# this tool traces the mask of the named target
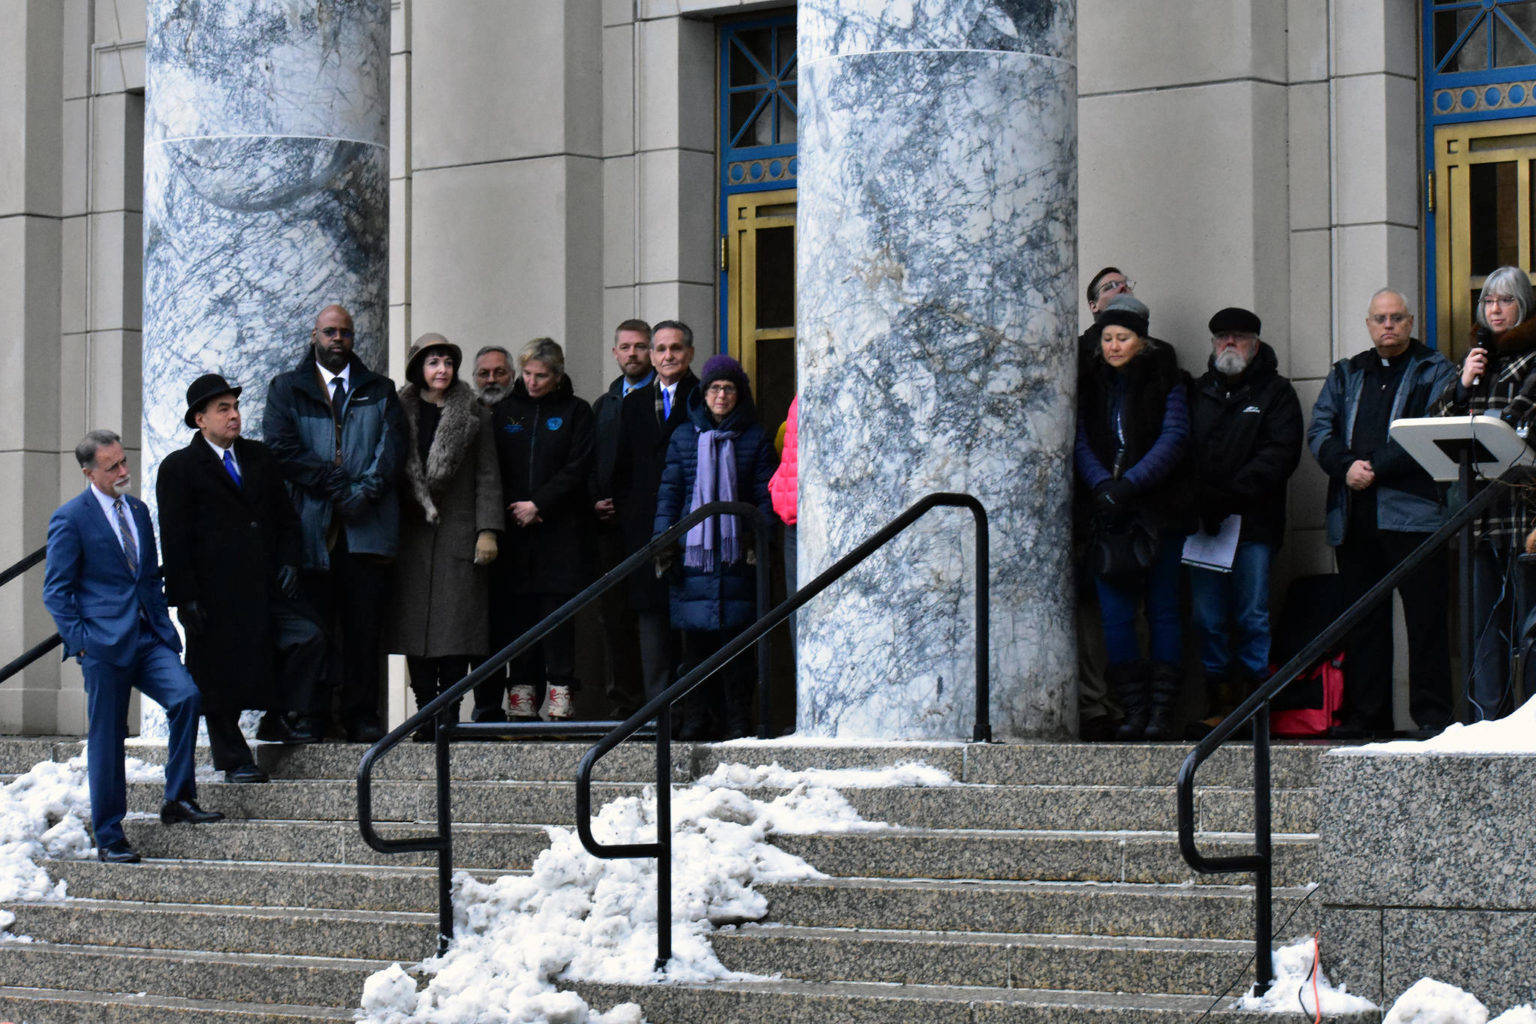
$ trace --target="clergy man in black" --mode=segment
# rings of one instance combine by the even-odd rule
[[[187,666],[201,692],[214,766],[231,782],[266,782],[239,728],[239,713],[247,708],[267,711],[257,738],[308,743],[317,738],[301,731],[292,712],[305,710],[324,665],[325,637],[301,598],[299,522],[273,454],[262,442],[242,438],[238,388],[216,374],[207,374],[188,388],[185,422],[198,431],[186,447],[167,456],[160,466],[156,487],[167,599],[174,606],[187,636]]]

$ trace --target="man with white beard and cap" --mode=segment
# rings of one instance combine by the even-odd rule
[[[1190,384],[1190,454],[1197,481],[1195,509],[1203,532],[1217,533],[1228,516],[1240,516],[1239,540],[1230,572],[1190,566],[1192,611],[1206,683],[1208,728],[1220,723],[1268,672],[1271,638],[1269,607],[1270,568],[1285,531],[1286,483],[1299,464],[1304,427],[1297,395],[1289,380],[1279,374],[1275,351],[1260,339],[1261,319],[1248,309],[1231,307],[1218,311],[1209,321],[1212,351],[1205,374]]]

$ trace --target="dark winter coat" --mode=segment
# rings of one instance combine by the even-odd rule
[[[1286,483],[1299,464],[1304,426],[1295,388],[1279,373],[1275,352],[1261,341],[1253,360],[1242,375],[1233,379],[1215,369],[1213,356],[1206,373],[1190,386],[1191,460],[1197,483],[1195,511],[1199,516],[1221,518],[1235,513],[1242,517],[1240,540],[1280,546],[1285,532]]]
[[[1349,489],[1344,481],[1350,465],[1359,458],[1370,460],[1378,477],[1375,485],[1377,526],[1381,530],[1428,533],[1442,525],[1447,513],[1432,480],[1395,440],[1375,452],[1355,453],[1351,447],[1365,373],[1371,361],[1380,358],[1372,347],[1333,364],[1313,408],[1307,435],[1308,446],[1329,478],[1327,502],[1327,542],[1334,547],[1344,543],[1349,514]],[[1445,357],[1412,338],[1407,351],[1408,360],[1393,398],[1389,420],[1429,416],[1440,397],[1455,384],[1456,370]]]
[[[1171,346],[1149,339],[1144,349],[1118,371],[1096,354],[1089,362],[1080,381],[1078,428],[1073,460],[1086,497],[1111,479],[1125,479],[1135,490],[1128,509],[1145,513],[1157,529],[1187,533],[1193,526],[1190,498],[1192,475],[1187,457],[1189,428],[1185,376],[1179,369]]]
[[[697,471],[698,434],[716,429],[738,432],[734,443],[738,500],[755,504],[767,515],[773,515],[768,485],[777,463],[772,441],[756,418],[756,411],[747,397],[716,427],[695,390],[688,407],[689,421],[672,432],[656,503],[654,534],[667,530],[689,512]],[[731,565],[717,563],[712,569],[686,568],[680,555],[674,564],[670,595],[671,624],[675,629],[711,631],[739,628],[753,621],[757,617],[755,571],[744,559]],[[744,543],[750,543],[756,532],[750,520],[737,517]],[[757,557],[767,557],[767,552],[757,552]]]
[[[620,418],[626,378],[621,374],[612,381],[606,391],[592,404],[594,423],[594,452],[589,480],[589,497],[592,502],[613,498],[613,480],[620,441]],[[646,390],[654,379],[654,371],[651,377],[634,390]]]
[[[277,571],[280,565],[301,565],[300,523],[283,482],[282,468],[265,444],[240,437],[231,446],[243,481],[237,486],[213,448],[198,433],[186,447],[171,453],[162,462],[155,482],[167,601],[180,608],[195,602],[207,621],[207,629],[187,636],[186,664],[203,695],[203,709],[215,712],[289,707],[274,676],[275,639],[270,609],[278,599]]]
[[[395,387],[388,378],[371,371],[354,355],[350,356],[350,386],[338,428],[311,349],[307,348],[295,369],[276,377],[270,384],[264,418],[265,439],[282,468],[301,521],[304,569],[328,570],[330,533],[334,519],[344,528],[348,552],[393,558],[398,542],[398,477],[404,453],[405,428]],[[324,481],[332,466],[340,466],[348,480],[345,497],[333,503]]]
[[[689,370],[677,383],[670,415],[662,418],[661,387],[658,379],[624,397],[620,413],[619,447],[615,463],[613,495],[627,555],[643,548],[653,536],[657,496],[673,432],[689,421],[689,405],[695,398],[699,379]],[[631,609],[638,611],[665,611],[670,603],[667,584],[646,567],[630,575],[628,593]]]
[[[583,534],[591,520],[587,486],[593,445],[593,423],[590,405],[575,395],[569,377],[565,377],[541,399],[531,399],[521,379],[515,380],[511,393],[494,407],[492,414],[502,485],[503,510],[520,501],[533,501],[542,521],[520,528],[507,510],[497,572],[506,582],[510,594],[575,595],[588,581]]]
[[[478,533],[504,530],[502,491],[490,411],[481,405],[467,383],[456,379],[447,392],[425,464],[419,455],[418,432],[423,401],[417,384],[407,384],[399,391],[407,433],[400,541],[395,567],[391,652],[412,656],[484,655],[488,650],[488,568],[473,564]]]

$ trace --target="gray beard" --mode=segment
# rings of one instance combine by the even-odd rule
[[[509,389],[500,385],[491,384],[486,386],[479,392],[478,399],[481,404],[488,407],[496,404],[508,394]]]
[[[1244,358],[1238,351],[1228,349],[1215,357],[1214,366],[1217,371],[1228,376],[1236,376],[1245,371],[1249,365],[1250,361]]]

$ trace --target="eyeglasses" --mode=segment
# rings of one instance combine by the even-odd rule
[[[1412,320],[1412,315],[1405,313],[1391,313],[1389,314],[1382,314],[1370,315],[1367,319],[1372,323],[1378,326],[1385,326],[1389,324],[1395,325],[1404,323]]]
[[[1101,283],[1096,292],[1096,297],[1102,297],[1112,292],[1121,291],[1128,293],[1133,293],[1135,285],[1134,281],[1127,279],[1121,280],[1108,280]]]
[[[1488,305],[1509,304],[1514,305],[1518,304],[1516,299],[1512,296],[1502,295],[1488,295],[1483,300],[1483,305]]]
[[[354,331],[350,328],[327,327],[319,329],[319,333],[326,337],[341,337],[350,338],[354,337]]]
[[[733,395],[737,393],[737,389],[734,384],[719,382],[710,384],[706,389],[706,394]]]

